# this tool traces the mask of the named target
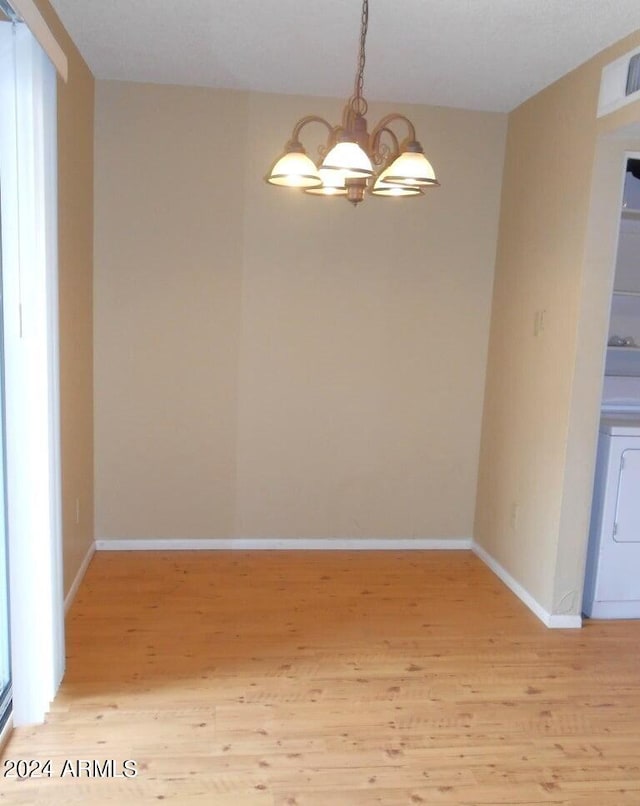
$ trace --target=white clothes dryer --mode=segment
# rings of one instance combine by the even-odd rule
[[[640,618],[640,412],[628,412],[602,416],[599,436],[583,606],[584,615],[594,618]]]

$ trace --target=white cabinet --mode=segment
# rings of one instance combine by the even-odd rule
[[[583,609],[586,615],[595,618],[640,618],[640,414],[604,417],[601,421],[591,521]]]
[[[605,375],[625,375],[640,376],[640,208],[640,181],[627,172],[625,181],[624,204],[622,209],[616,263],[613,295],[612,299]],[[618,340],[631,340],[631,346],[614,346]]]
[[[616,265],[614,286],[617,291],[640,293],[640,210],[623,209],[621,217]]]

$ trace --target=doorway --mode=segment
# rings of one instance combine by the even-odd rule
[[[591,578],[587,568],[590,524],[593,500],[596,456],[603,402],[618,397],[618,403],[633,403],[627,392],[636,385],[635,405],[640,406],[640,352],[633,344],[640,344],[640,330],[636,331],[629,314],[635,308],[640,314],[640,285],[627,284],[628,272],[616,275],[618,247],[623,219],[625,228],[637,228],[640,218],[627,197],[627,207],[623,208],[625,180],[629,159],[640,159],[640,115],[638,121],[615,128],[609,120],[596,140],[591,187],[591,196],[584,255],[581,302],[568,453],[574,482],[569,489],[569,505],[566,536],[567,559],[570,548],[582,561],[581,603],[590,596]],[[627,343],[613,344],[619,340]]]
[[[0,583],[0,734],[9,718],[11,711],[11,659],[10,642],[9,593],[8,543],[6,511],[6,474],[4,398],[4,356],[2,302],[2,228],[0,223]],[[0,176],[0,221],[1,223],[2,193],[2,184]]]
[[[636,494],[625,495],[629,490],[640,433],[640,154],[628,152],[617,155],[620,164],[616,240],[611,260],[602,265],[612,276],[607,335],[602,387],[596,468],[591,510],[583,606],[584,614],[592,618],[635,618],[640,612],[640,586],[636,581],[640,551],[636,525],[628,526],[635,512]],[[638,484],[633,480],[631,490]]]

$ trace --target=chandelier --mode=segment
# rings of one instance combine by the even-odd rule
[[[359,56],[353,94],[345,106],[341,124],[333,126],[322,117],[311,115],[301,118],[294,126],[291,138],[285,146],[285,153],[275,163],[265,181],[273,185],[299,189],[311,195],[342,196],[355,205],[363,201],[367,192],[375,196],[392,197],[421,196],[426,188],[439,185],[433,167],[424,155],[423,148],[417,140],[414,125],[404,115],[393,113],[383,117],[369,134],[365,116],[369,107],[363,95],[366,41],[369,5],[368,0],[363,0]],[[310,124],[322,124],[328,131],[326,143],[318,148],[319,158],[317,164],[309,157],[300,140],[301,131]],[[399,123],[406,129],[406,136],[401,140],[392,127]]]

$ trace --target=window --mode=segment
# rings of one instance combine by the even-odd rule
[[[630,59],[627,77],[626,90],[626,94],[627,96],[640,90],[640,52]]]

